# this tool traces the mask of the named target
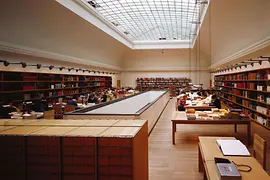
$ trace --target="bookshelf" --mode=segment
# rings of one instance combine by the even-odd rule
[[[265,69],[260,69],[249,71],[234,73],[230,74],[218,75],[215,76],[215,89],[220,89],[219,93],[222,103],[230,107],[239,108],[246,114],[250,114],[250,119],[270,129],[270,72],[270,68],[263,68]]]
[[[31,101],[36,99],[35,96],[38,93],[49,101],[54,101],[55,99],[67,96],[79,95],[86,94],[93,91],[97,90],[101,90],[106,88],[110,88],[112,84],[112,78],[108,76],[101,76],[79,75],[51,74],[41,73],[12,72],[8,72],[0,71],[0,101],[7,103],[21,103],[27,101]]]
[[[188,86],[188,83],[191,83],[191,79],[189,78],[184,77],[182,78],[137,78],[136,81],[136,85],[137,83],[136,89],[140,90],[141,91],[145,91],[155,89],[165,89],[169,88],[170,90],[170,95],[172,96],[176,96],[178,91],[179,91],[179,88],[184,88]]]

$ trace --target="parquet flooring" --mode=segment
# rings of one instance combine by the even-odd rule
[[[171,128],[171,119],[173,112],[175,108],[175,99],[171,99],[164,111],[155,127],[149,137],[149,179],[152,180],[203,180],[203,174],[198,172],[198,136],[234,136],[242,141],[242,142],[247,143],[246,134],[246,126],[240,124],[238,128],[238,133],[234,133],[234,125],[177,125],[176,145],[172,145],[171,138],[172,129]]]

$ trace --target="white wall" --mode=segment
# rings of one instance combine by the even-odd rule
[[[135,87],[137,77],[191,77],[193,84],[204,84],[204,89],[209,87],[210,74],[207,68],[210,64],[210,61],[204,53],[200,52],[195,49],[191,50],[185,49],[176,49],[174,50],[144,50],[128,51],[124,56],[122,64],[122,68],[125,70],[121,74],[121,85]]]
[[[117,72],[111,70],[99,68],[92,67],[74,63],[64,63],[60,61],[56,61],[51,59],[42,58],[31,56],[19,54],[8,52],[0,51],[0,58],[1,60],[5,60],[9,62],[25,62],[28,64],[40,64],[48,66],[52,65],[56,67],[68,67],[80,69],[96,70],[108,72]],[[21,65],[15,65],[11,64],[7,67],[2,64],[4,63],[0,63],[0,71],[8,71],[29,72],[47,73],[64,74],[83,75],[104,76],[111,76],[112,78],[112,86],[115,87],[117,86],[117,80],[120,80],[120,75],[113,75],[101,74],[90,72],[92,73],[84,72],[84,73],[81,71],[77,72],[74,70],[69,71],[66,69],[62,69],[64,70],[60,71],[59,68],[54,68],[50,71],[48,67],[42,67],[38,70],[37,68],[32,66],[28,66],[24,68],[23,69]]]
[[[269,13],[270,5],[270,0],[212,0],[207,16],[204,23],[206,27],[202,27],[207,29],[209,29],[205,31],[211,32],[210,37],[204,39],[202,43],[203,44],[202,48],[208,48],[207,42],[211,46],[210,50],[205,50],[206,52],[210,52],[212,63],[215,67],[236,59],[240,57],[234,56],[239,52],[244,49],[259,42],[259,41],[268,39],[268,44],[270,44],[270,17]],[[202,34],[203,37],[207,37],[207,34]],[[252,50],[253,47],[251,47],[247,50]],[[242,52],[244,56],[245,52]]]
[[[41,57],[53,58],[60,59],[65,62],[69,62],[108,68],[119,69],[122,58],[123,52],[128,49],[127,47],[99,29],[53,0],[22,0],[14,1],[0,0],[0,22],[1,26],[0,31],[0,50],[4,49],[17,52],[22,52]]]

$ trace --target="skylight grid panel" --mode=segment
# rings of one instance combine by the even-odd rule
[[[195,0],[149,0],[145,1],[141,0],[96,0],[95,2],[102,6],[94,9],[100,13],[117,26],[116,27],[122,26],[121,31],[129,31],[128,37],[132,36],[134,38],[141,39],[145,38],[146,39],[155,39],[166,36],[165,38],[170,39],[176,38],[180,39],[190,33],[190,31],[194,31],[197,27],[196,25],[192,25],[190,22],[198,19],[200,10],[198,6],[195,4]]]

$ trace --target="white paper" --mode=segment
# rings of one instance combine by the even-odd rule
[[[244,144],[241,141],[237,140],[217,140],[217,143],[221,149],[221,150],[225,156],[250,156],[250,154],[248,150]]]

